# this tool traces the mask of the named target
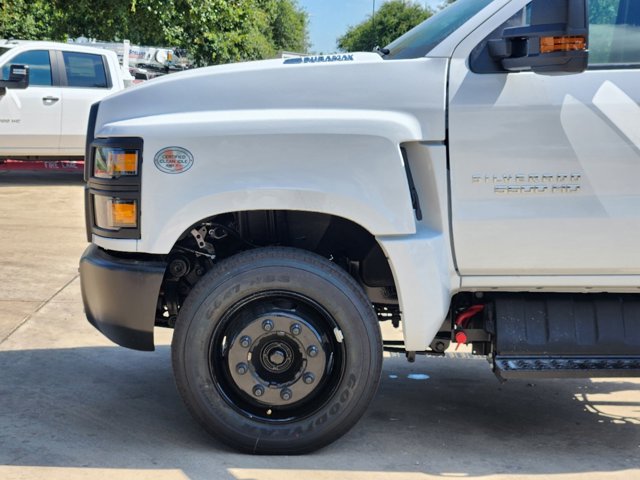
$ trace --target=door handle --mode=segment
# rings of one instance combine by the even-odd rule
[[[58,101],[59,101],[59,97],[49,96],[47,96],[42,99],[45,104],[52,104]]]

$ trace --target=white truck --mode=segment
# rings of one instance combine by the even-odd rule
[[[0,41],[0,159],[35,160],[62,159],[71,160],[84,158],[88,115],[91,105],[107,96],[124,88],[123,73],[115,53],[103,49],[53,42],[10,41]],[[11,69],[25,72],[11,78]]]
[[[384,349],[405,352],[410,361],[418,354],[442,355],[450,345],[471,343],[474,354],[486,356],[500,378],[539,376],[634,376],[640,373],[640,1],[631,0],[459,0],[377,53],[324,55],[221,66],[177,74],[110,97],[92,107],[88,143],[86,217],[89,245],[79,264],[83,299],[88,320],[115,343],[135,349],[154,349],[154,326],[173,327],[172,360],[177,386],[191,413],[213,435],[242,451],[262,453],[305,453],[324,446],[348,431],[365,411],[378,386]],[[379,321],[402,327],[404,342],[382,343]]]
[[[125,81],[126,87],[134,79],[143,81],[167,74],[190,69],[193,65],[183,49],[168,47],[156,47],[133,45],[127,40],[120,42],[108,42],[80,37],[74,40],[68,40],[69,44],[82,45],[114,51],[117,55],[125,75],[130,74],[130,81]]]

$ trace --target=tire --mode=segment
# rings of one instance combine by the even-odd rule
[[[382,364],[382,342],[376,315],[369,300],[355,280],[339,267],[318,255],[291,248],[269,247],[244,252],[219,263],[200,281],[189,295],[179,313],[172,344],[172,362],[177,387],[190,412],[208,432],[225,444],[242,451],[257,454],[302,454],[321,448],[345,434],[362,416],[377,390]]]

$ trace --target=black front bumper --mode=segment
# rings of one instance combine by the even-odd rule
[[[132,349],[148,351],[154,350],[154,340],[153,331],[159,294],[167,263],[160,260],[141,260],[120,258],[109,254],[95,245],[90,245],[85,251],[80,261],[80,272],[82,296],[88,321],[108,338],[119,345]]]

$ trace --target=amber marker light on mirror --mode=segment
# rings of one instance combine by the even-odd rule
[[[548,53],[572,51],[581,51],[586,50],[587,46],[585,37],[581,36],[561,36],[557,37],[540,37],[540,53]]]

